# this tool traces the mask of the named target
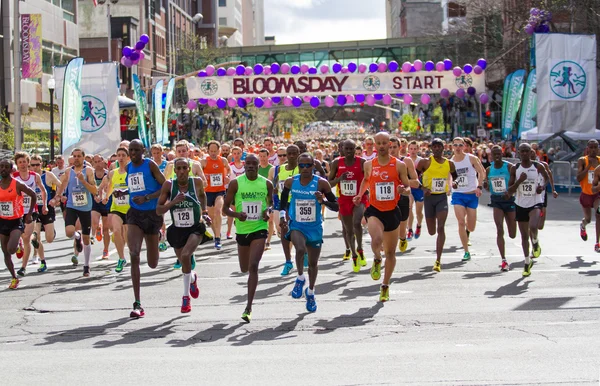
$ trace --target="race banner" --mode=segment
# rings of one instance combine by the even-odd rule
[[[514,126],[515,120],[521,104],[523,94],[524,84],[525,70],[521,69],[514,72],[511,77],[507,96],[506,105],[503,105],[503,110],[506,109],[502,126],[502,137],[506,139],[511,135]]]
[[[159,80],[155,85],[153,102],[154,100],[154,113],[155,117],[154,122],[156,139],[156,143],[163,144],[163,130],[162,126],[163,122],[162,115],[163,110],[162,109],[163,80]]]
[[[596,129],[597,105],[597,73],[596,60],[597,56],[596,35],[576,35],[552,33],[554,34],[535,34],[536,50],[538,105],[538,133],[554,133],[566,130],[570,131],[587,133],[592,132]]]
[[[285,96],[301,96],[305,95],[316,96],[321,96],[341,94],[407,94],[439,94],[443,88],[453,92],[461,88],[465,90],[472,86],[479,92],[485,92],[485,73],[478,75],[474,73],[468,74],[464,73],[457,77],[451,72],[431,72],[421,71],[412,73],[372,73],[301,75],[236,76],[218,77],[191,77],[186,79],[186,83],[189,99]]]
[[[133,74],[133,83],[137,114],[138,114],[138,135],[143,144],[146,148],[150,148],[150,143],[149,139],[146,125],[145,112],[145,100],[143,92],[137,74]]]
[[[21,65],[22,75],[22,79],[38,78],[42,77],[42,14],[21,14],[21,30],[20,34],[22,61]]]
[[[502,126],[503,124],[505,119],[508,103],[507,104],[509,92],[510,80],[513,74],[514,73],[511,73],[505,78],[503,90],[502,107]]]
[[[65,148],[65,154],[69,154],[72,148],[77,147],[82,148],[86,154],[99,154],[107,158],[115,151],[121,140],[118,98],[119,94],[118,79],[118,65],[114,63],[83,64],[80,84],[82,108],[78,115],[81,129],[81,137],[77,142]],[[56,94],[60,107],[63,99],[63,81],[65,73],[65,67],[54,67],[54,77],[56,81]]]
[[[170,112],[170,108],[174,91],[175,83],[175,79],[171,78],[167,84],[166,97],[164,113],[163,136],[163,144],[169,144],[169,127],[168,123]]]
[[[82,114],[83,106],[82,97],[80,87],[82,75],[83,59],[78,57],[70,60],[66,67],[65,72],[63,86],[61,125],[62,145],[62,153],[64,154],[68,148],[79,142],[81,138],[81,122],[80,118]]]
[[[533,69],[529,74],[526,85],[520,115],[520,121],[518,135],[519,139],[522,133],[533,129],[536,127],[537,113],[537,101],[536,78],[536,69]]]

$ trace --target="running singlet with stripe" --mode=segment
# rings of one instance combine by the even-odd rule
[[[374,151],[371,155],[367,155],[366,152],[363,152],[362,159],[363,157],[366,161],[370,161],[376,158],[377,156],[377,152]]]
[[[323,232],[321,213],[322,213],[321,206],[314,194],[318,191],[318,182],[321,177],[314,176],[307,186],[303,186],[300,181],[301,175],[294,175],[291,190],[291,199],[289,207],[290,230],[299,230],[306,236],[307,240],[321,240]]]
[[[141,166],[135,166],[131,161],[127,167],[127,184],[129,189],[130,207],[142,211],[155,210],[157,205],[157,197],[141,204],[136,204],[133,199],[135,197],[153,194],[161,189],[161,185],[156,180],[151,172],[150,165],[151,160],[147,158],[143,158]]]
[[[27,179],[22,179],[19,172],[14,172],[13,177],[17,180],[21,182],[35,192],[37,184],[36,183],[36,178],[37,173],[30,171],[29,170]],[[31,201],[31,197],[23,193],[22,195],[23,199],[23,206],[24,214],[28,214],[30,209]],[[37,207],[33,209],[37,212]],[[41,198],[40,201],[41,203]]]
[[[242,166],[239,168],[238,168],[233,161],[230,165],[231,172],[230,179],[233,180],[245,173],[245,167],[243,162],[242,161]]]
[[[361,166],[361,157],[354,157],[354,162],[351,166],[347,166],[345,162],[345,157],[340,157],[338,160],[338,167],[336,177],[337,179],[346,172],[348,173],[346,179],[340,181],[338,185],[340,194],[340,199],[344,200],[352,200],[357,194],[364,176]]]
[[[206,158],[206,166],[202,169],[205,175],[208,183],[208,185],[205,189],[206,192],[210,192],[212,193],[225,191],[225,168],[221,156],[214,160],[210,156]]]
[[[74,210],[87,212],[91,211],[93,202],[92,201],[92,195],[83,184],[78,179],[75,171],[73,167],[69,173],[67,202],[66,207]],[[81,172],[85,178],[87,170],[85,165]]]
[[[589,195],[594,195],[593,190],[592,192],[592,187],[594,176],[594,169],[589,169],[587,175],[583,180],[579,181],[581,187],[582,193]],[[585,163],[584,167],[588,168],[587,167],[589,163],[589,156],[585,156],[584,159]],[[600,157],[597,157],[597,158],[600,163]]]
[[[114,169],[113,174],[111,179],[111,183],[113,187],[113,190],[128,191],[127,180],[127,172],[120,173],[120,169]],[[125,214],[127,213],[130,207],[129,200],[129,195],[127,194],[119,198],[113,197],[112,203],[110,207],[110,212],[117,212]]]
[[[185,199],[170,209],[171,217],[174,225],[178,228],[190,228],[200,223],[201,212],[200,208],[201,208],[195,189],[194,178],[188,178],[188,190],[185,194]],[[171,185],[170,200],[174,200],[179,193],[179,186],[176,179],[171,180]]]
[[[190,177],[194,177],[193,170],[194,161],[188,159],[189,169],[188,176]],[[173,163],[173,167],[171,173],[171,174],[169,177],[169,179],[175,179],[176,177],[175,166]],[[162,173],[164,173],[164,170],[161,170]],[[159,169],[160,171],[160,166]]]
[[[51,199],[54,198],[56,190],[56,186],[54,185],[51,186],[47,185],[47,180],[46,182],[48,172],[44,172],[41,177],[42,183],[46,191],[47,199],[47,203],[46,201],[47,205]],[[40,189],[39,189],[36,184],[36,188],[35,190],[38,207],[42,207],[42,198]]]
[[[397,193],[397,189],[400,184],[400,182],[396,167],[397,167],[397,162],[401,162],[397,158],[390,156],[387,165],[380,165],[378,158],[372,159],[372,168],[371,175],[369,179],[369,188],[370,194],[369,196],[370,204],[378,210],[383,212],[395,210],[399,197]]]
[[[262,213],[266,210],[266,198],[268,193],[267,184],[267,179],[259,175],[254,181],[249,180],[245,174],[240,176],[236,179],[238,186],[235,198],[235,212],[246,212],[247,218],[243,222],[236,218],[235,221],[236,233],[244,235],[263,230],[268,230],[268,222],[264,221]]]
[[[423,186],[431,191],[431,194],[445,194],[448,190],[447,182],[448,176],[450,172],[450,165],[448,160],[444,158],[444,162],[441,164],[436,161],[433,155],[430,158],[430,165],[428,169],[423,172]]]
[[[17,193],[16,179],[13,179],[7,189],[0,188],[0,219],[7,220],[15,220],[23,217],[25,213],[24,214],[23,200],[23,196]]]
[[[518,180],[523,172],[527,175],[526,180],[521,183],[518,187],[516,194],[515,204],[523,208],[530,208],[542,203],[542,196],[536,192],[540,176],[535,163],[533,163],[527,168],[525,168],[520,163],[516,165],[515,178]]]
[[[168,164],[168,161],[166,159],[162,159],[164,160],[159,164],[158,165],[160,171],[164,174],[166,168]]]
[[[501,168],[495,168],[494,163],[492,163],[489,169],[488,178],[490,191],[492,195],[503,195],[507,190],[510,177],[510,171],[509,169],[510,163],[504,160]]]
[[[465,154],[463,160],[459,161],[453,161],[455,165],[457,176],[456,181],[457,187],[454,191],[458,193],[467,193],[472,192],[476,190],[478,185],[477,173],[475,169],[472,164],[471,155]]]
[[[278,181],[278,197],[281,198],[281,194],[283,190],[285,181],[290,177],[297,175],[300,173],[298,166],[297,166],[291,170],[287,170],[287,163],[279,166]],[[290,202],[291,198],[292,197],[287,201]]]
[[[278,153],[276,152],[273,154],[275,155],[269,156],[268,161],[272,166],[278,166],[279,164],[279,160]]]

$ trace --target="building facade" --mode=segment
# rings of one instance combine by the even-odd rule
[[[442,7],[443,0],[386,0],[386,24],[387,38],[402,38],[411,37],[434,36],[438,35],[442,33],[442,24],[444,20],[444,13]]]

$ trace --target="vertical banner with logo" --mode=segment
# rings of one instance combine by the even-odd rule
[[[21,66],[23,79],[36,78],[42,78],[42,14],[21,14],[21,30],[20,34],[22,61]]]
[[[140,139],[145,147],[148,148],[150,147],[150,142],[148,136],[146,125],[145,112],[145,103],[146,103],[139,79],[138,75],[133,73],[133,80],[134,92],[135,96],[136,108],[138,115],[138,134]]]
[[[82,108],[78,116],[81,128],[81,138],[70,147],[65,147],[66,154],[74,147],[82,148],[88,154],[99,154],[107,158],[111,155],[118,146],[121,140],[118,98],[119,94],[118,77],[118,63],[97,63],[83,65],[80,85]],[[56,81],[56,93],[60,108],[64,93],[63,86],[63,80],[65,76],[65,67],[54,67],[54,77]]]
[[[160,79],[155,85],[153,102],[154,100],[154,113],[155,117],[154,122],[156,139],[156,143],[161,144],[163,143],[163,130],[162,126],[163,122],[162,115],[162,101],[163,87],[164,81]]]
[[[536,73],[536,69],[533,69],[528,76],[527,82],[524,93],[523,102],[521,109],[518,136],[520,138],[522,133],[533,129],[536,127],[537,115],[537,106]]]
[[[174,91],[175,83],[175,79],[171,78],[168,83],[166,93],[166,97],[164,114],[163,135],[163,144],[169,144],[169,126],[168,122],[170,113],[170,107]]]
[[[503,103],[503,110],[505,110],[504,118],[502,124],[502,137],[506,139],[510,137],[512,132],[517,113],[519,110],[523,95],[524,85],[525,70],[521,69],[516,71],[512,74],[508,88],[508,93],[505,106]]]
[[[70,60],[65,70],[63,87],[61,125],[62,125],[61,133],[62,137],[62,154],[67,149],[80,141],[81,137],[81,122],[80,118],[82,114],[83,108],[82,97],[80,87],[82,74],[83,58],[78,57]]]
[[[597,70],[596,66],[597,50],[595,35],[583,35],[557,34],[536,34],[537,89],[538,93],[538,133],[554,133],[566,130],[578,132],[593,132],[596,128],[597,104]]]
[[[502,105],[502,124],[503,124],[506,114],[508,104],[507,101],[508,101],[509,89],[510,81],[513,74],[512,72],[511,74],[507,75],[505,79],[503,90]]]

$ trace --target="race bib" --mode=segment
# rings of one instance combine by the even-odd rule
[[[262,204],[258,201],[254,202],[247,202],[243,201],[242,204],[242,211],[246,213],[247,215],[247,220],[245,221],[256,221],[260,220]]]
[[[121,196],[117,198],[114,198],[115,202],[116,205],[121,206],[129,205],[129,195],[127,194],[128,195]]]
[[[593,183],[594,177],[594,172],[595,171],[592,170],[588,171],[588,183],[591,184]]]
[[[300,222],[316,222],[316,209],[315,200],[295,200],[295,211],[296,209],[295,217],[295,221]]]
[[[31,197],[28,195],[24,195],[23,198],[23,206],[26,212],[27,211],[28,211],[30,207],[31,203]]]
[[[357,195],[357,181],[355,180],[344,180],[340,182],[341,190],[341,194],[345,196],[353,196]]]
[[[536,189],[535,188],[536,184],[535,180],[531,180],[530,179],[526,180],[520,185],[521,193],[523,197],[534,197],[536,193]]]
[[[432,187],[431,189],[432,193],[442,193],[446,192],[446,186],[447,180],[444,178],[433,178],[432,181]]]
[[[466,175],[461,175],[456,178],[457,187],[460,188],[467,188],[468,186],[468,176]]]
[[[506,192],[506,182],[504,178],[500,177],[495,177],[490,179],[490,182],[492,187],[492,191],[495,193],[502,193]]]
[[[72,193],[71,197],[73,205],[73,206],[77,207],[86,206],[88,203],[87,194],[84,192],[79,192],[75,193]]]
[[[278,188],[280,194],[283,191],[284,187],[285,181],[280,181],[282,180],[278,181]]]
[[[143,173],[140,172],[136,173],[129,174],[128,179],[128,183],[129,191],[133,193],[142,192],[146,190],[143,175]]]
[[[223,186],[223,175],[221,174],[210,174],[210,186],[214,187],[218,187]]]
[[[12,217],[14,214],[13,202],[0,202],[0,215],[3,217]]]
[[[43,200],[41,192],[36,192],[36,198],[37,204],[41,206],[42,204],[43,206]]]
[[[375,184],[376,194],[376,201],[392,201],[395,199],[394,184],[393,182],[379,182]]]
[[[177,208],[173,212],[174,223],[176,227],[183,228],[192,227],[194,224],[193,208]]]

